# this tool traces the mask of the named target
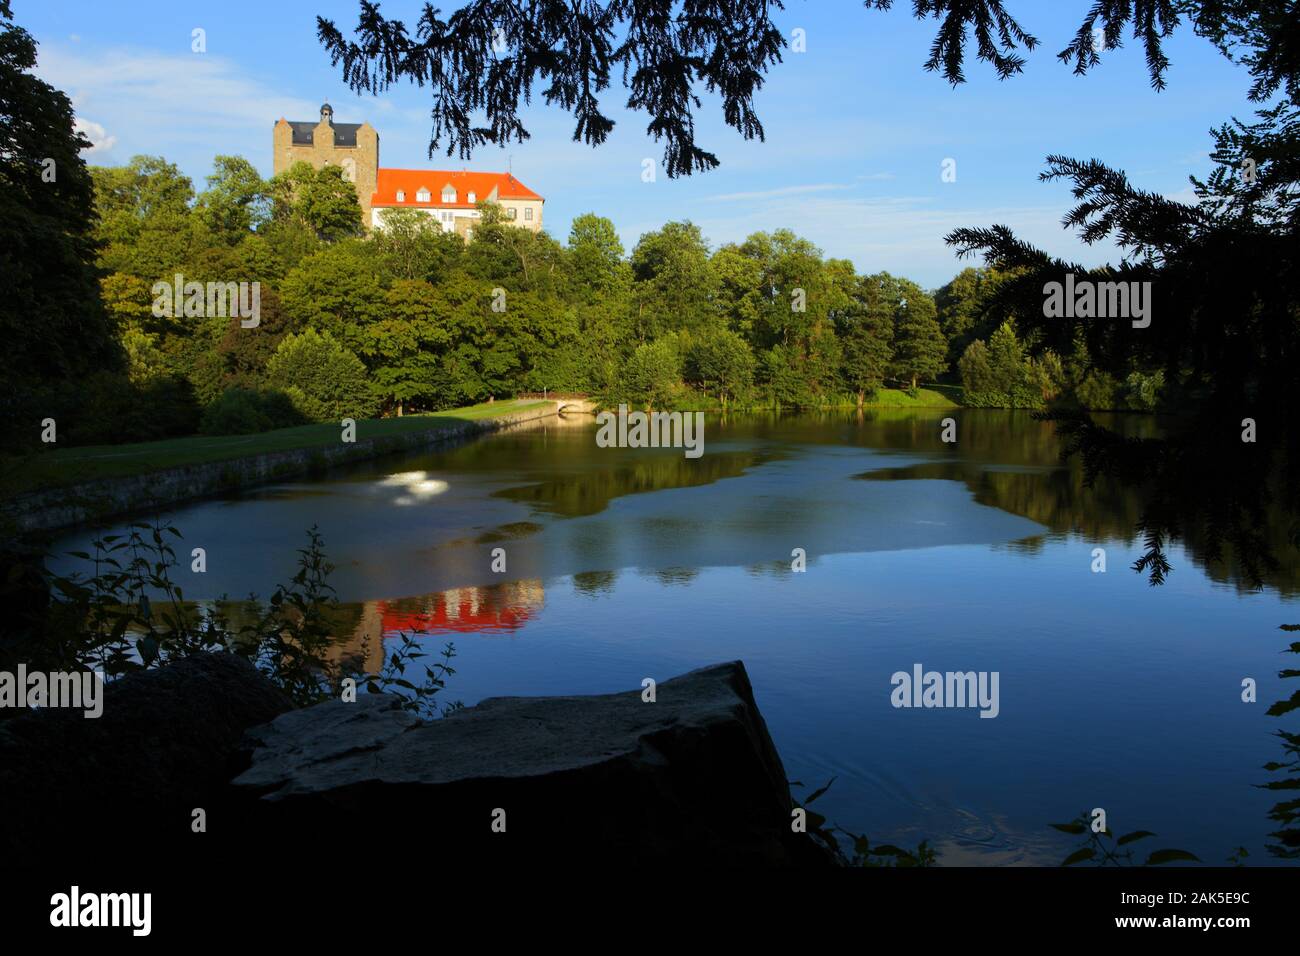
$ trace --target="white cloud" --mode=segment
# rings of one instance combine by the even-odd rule
[[[121,49],[95,52],[49,44],[42,47],[36,72],[41,78],[69,94],[78,115],[94,114],[96,122],[85,121],[88,128],[115,130],[101,148],[105,151],[119,144],[124,154],[161,153],[169,156],[187,147],[205,154],[205,164],[216,153],[261,153],[269,167],[272,124],[280,117],[303,119],[316,117],[319,104],[288,95],[249,76],[247,69],[232,61],[212,54],[164,54]]]
[[[87,156],[92,156],[98,153],[111,151],[117,142],[117,137],[108,134],[105,128],[101,124],[81,118],[75,118],[74,123],[74,130],[82,134],[91,141],[92,145],[84,150]]]
[[[740,192],[721,194],[705,197],[707,201],[732,201],[743,200],[748,201],[794,195],[847,189],[852,187],[842,184],[827,183],[819,184],[795,185],[760,191]]]

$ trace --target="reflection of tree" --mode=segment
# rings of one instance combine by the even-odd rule
[[[565,475],[535,484],[498,491],[495,495],[531,505],[540,510],[569,517],[591,515],[603,511],[612,499],[630,494],[710,484],[719,480],[737,476],[749,469],[772,461],[778,456],[751,451],[737,452],[713,452],[698,459],[686,459],[680,450],[665,449],[655,451],[647,450],[634,462],[611,469]]]
[[[979,503],[1026,517],[1060,533],[1076,533],[1094,539],[1119,539],[1131,545],[1138,537],[1142,515],[1150,513],[1153,492],[1143,483],[1103,471],[1089,479],[1084,461],[1075,455],[1061,463],[1062,442],[1052,424],[1021,413],[963,411],[960,415],[958,449],[961,459],[870,471],[859,476],[866,480],[944,479],[964,482]],[[1209,520],[1193,521],[1182,528],[1181,538],[1191,556],[1212,579],[1248,590],[1264,583],[1284,594],[1300,593],[1293,569],[1300,565],[1300,551],[1287,532],[1294,520],[1280,495],[1269,495],[1261,506],[1261,531],[1277,564],[1270,571],[1242,560],[1232,544],[1217,537]],[[1156,420],[1147,416],[1113,416],[1106,424],[1129,440],[1140,442],[1151,439]],[[927,425],[927,434],[918,441],[919,450],[953,451],[939,441],[938,431]]]
[[[1268,845],[1269,852],[1275,856],[1286,859],[1300,859],[1300,733],[1279,729],[1276,733],[1282,741],[1284,760],[1267,763],[1264,768],[1275,773],[1282,772],[1284,776],[1261,785],[1265,789],[1290,793],[1294,798],[1277,803],[1269,813],[1270,819],[1282,826],[1270,834],[1277,842]],[[1281,716],[1300,708],[1300,688],[1288,698],[1274,703],[1267,712],[1269,716]],[[1285,678],[1300,677],[1300,669],[1288,668],[1279,672],[1279,676]],[[1286,649],[1289,653],[1300,654],[1300,641],[1295,641]],[[1299,625],[1283,625],[1283,631],[1300,631]]]
[[[653,570],[653,575],[663,586],[686,585],[692,582],[699,575],[699,569],[691,567],[672,567]]]
[[[581,572],[574,575],[572,580],[576,591],[590,596],[612,593],[618,576],[617,571],[609,570],[605,571],[597,571]]]

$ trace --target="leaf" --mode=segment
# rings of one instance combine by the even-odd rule
[[[1164,849],[1153,852],[1147,859],[1143,865],[1148,866],[1153,866],[1176,861],[1182,861],[1201,862],[1198,857],[1188,851],[1176,849]]]
[[[893,845],[878,845],[869,851],[872,855],[878,855],[898,857],[906,857],[910,855],[906,850]]]
[[[1087,828],[1082,822],[1073,822],[1066,824],[1049,824],[1054,828],[1066,833],[1074,835],[1080,835],[1086,832]]]
[[[1118,838],[1117,845],[1123,845],[1146,837],[1155,835],[1152,831],[1138,830],[1124,835]]]
[[[1068,866],[1091,859],[1095,856],[1095,850],[1091,847],[1086,847],[1077,851],[1069,856],[1062,862],[1061,866]]]
[[[832,777],[830,781],[822,787],[814,792],[802,802],[806,805],[811,803],[816,800],[826,792],[834,782],[836,778]]]

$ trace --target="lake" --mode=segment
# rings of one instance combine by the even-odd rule
[[[380,637],[422,628],[432,649],[451,639],[458,653],[447,695],[469,705],[487,696],[603,693],[628,690],[715,662],[741,658],[798,795],[836,779],[816,808],[847,830],[910,846],[928,838],[946,865],[1056,864],[1075,844],[1048,826],[1101,806],[1113,831],[1156,830],[1142,850],[1174,845],[1220,866],[1238,845],[1262,865],[1275,795],[1252,786],[1269,779],[1261,765],[1282,757],[1268,705],[1293,692],[1278,675],[1288,638],[1278,625],[1300,621],[1293,560],[1256,592],[1234,577],[1232,564],[1206,563],[1196,541],[1174,543],[1169,583],[1155,588],[1128,567],[1143,550],[1133,531],[1142,507],[1136,494],[1103,481],[1088,488],[1076,463],[1062,465],[1053,428],[1022,413],[957,409],[708,416],[702,457],[688,460],[681,450],[598,448],[590,417],[484,437],[461,447],[356,464],[317,480],[283,484],[175,509],[166,517],[185,535],[177,554],[205,547],[208,571],[193,575],[186,557],[177,576],[189,599],[265,595],[290,576],[307,527],[318,526],[337,569],[331,579],[348,611],[340,645],[378,660]],[[895,708],[891,676],[926,670],[998,673],[999,713],[985,720],[975,708]],[[57,541],[57,552],[85,548],[89,533],[77,531]],[[940,441],[940,419],[957,418],[957,442]],[[1258,703],[1242,702],[1244,678],[1258,683]],[[504,548],[506,572],[491,570],[495,548]],[[1138,433],[1154,424],[1135,416],[1122,423]],[[1094,572],[1096,548],[1105,549],[1106,573]],[[797,548],[806,556],[806,571],[791,570]]]

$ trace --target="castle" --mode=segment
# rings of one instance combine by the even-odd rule
[[[333,108],[327,103],[321,106],[319,122],[278,120],[273,129],[273,172],[278,175],[302,160],[318,169],[331,164],[342,168],[345,178],[355,185],[362,212],[362,222],[367,230],[383,230],[383,218],[390,209],[416,208],[436,219],[443,230],[467,238],[480,215],[475,205],[483,200],[499,204],[507,221],[536,232],[541,230],[544,199],[508,173],[383,168],[379,166],[379,134],[367,121],[359,124],[334,123]]]

